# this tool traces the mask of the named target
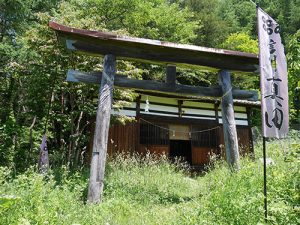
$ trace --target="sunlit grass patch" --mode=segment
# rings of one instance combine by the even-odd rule
[[[264,223],[263,202],[263,168],[260,160],[262,148],[260,142],[255,147],[255,160],[246,157],[241,160],[241,171],[232,173],[228,168],[226,162],[218,161],[205,173],[200,176],[192,175],[186,165],[179,162],[171,164],[166,156],[158,157],[150,155],[142,156],[138,155],[130,156],[120,154],[108,160],[105,179],[105,185],[103,201],[99,204],[86,204],[86,195],[88,180],[88,171],[69,172],[65,167],[44,176],[37,173],[35,168],[28,169],[24,174],[15,175],[11,169],[0,167],[0,224],[158,224],[253,224]],[[299,224],[299,205],[300,199],[299,192],[299,137],[295,136],[283,141],[273,141],[267,143],[267,154],[275,162],[267,167],[269,218],[270,224]]]

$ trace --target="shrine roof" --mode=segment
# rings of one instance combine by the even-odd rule
[[[51,21],[49,23],[49,27],[56,31],[59,37],[65,40],[68,48],[83,54],[96,55],[114,54],[119,59],[131,60],[156,64],[171,64],[189,68],[196,68],[215,71],[222,69],[244,72],[257,73],[259,65],[258,55],[254,54],[229,50],[204,47],[192,45],[174,43],[162,41],[124,36],[106,32],[80,29],[70,27]]]

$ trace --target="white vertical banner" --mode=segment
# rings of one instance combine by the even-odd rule
[[[288,132],[289,126],[288,92],[287,73],[287,65],[283,47],[280,35],[280,28],[276,21],[272,18],[260,8],[257,9],[258,23],[259,51],[260,72],[261,100],[262,121],[263,137],[271,137],[282,138],[286,136]]]

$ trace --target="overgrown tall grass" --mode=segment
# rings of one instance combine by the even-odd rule
[[[260,160],[262,148],[260,144],[255,147],[256,151],[256,161],[244,157],[241,162],[242,168],[238,173],[230,173],[225,162],[216,162],[208,172],[201,176],[191,176],[183,164],[172,164],[164,157],[158,159],[149,155],[143,158],[138,156],[128,157],[120,155],[108,161],[106,174],[104,198],[102,204],[94,205],[85,203],[88,178],[87,171],[83,172],[71,173],[64,168],[60,169],[59,173],[53,172],[46,176],[36,173],[34,168],[30,168],[26,173],[15,176],[11,170],[1,167],[0,172],[0,225],[13,224],[253,224],[264,223],[263,200],[263,168]],[[287,140],[268,143],[268,156],[272,158],[275,163],[267,167],[268,179],[269,224],[300,224],[299,215],[300,210],[299,205],[299,160],[300,138],[295,136]]]

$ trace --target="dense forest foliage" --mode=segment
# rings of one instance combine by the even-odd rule
[[[83,165],[86,146],[92,130],[91,125],[96,109],[97,86],[66,83],[65,79],[67,69],[79,69],[83,71],[101,70],[102,58],[75,55],[69,52],[58,42],[54,32],[48,28],[48,21],[54,20],[62,24],[79,28],[107,31],[138,37],[204,46],[237,50],[254,53],[258,53],[256,23],[256,9],[254,3],[248,0],[67,0],[0,0],[0,161],[2,166],[9,166],[20,171],[37,162],[38,149],[43,135],[47,130],[49,152],[53,166],[68,165],[73,169]],[[260,0],[260,6],[274,18],[282,26],[282,34],[288,59],[291,121],[297,122],[294,99],[294,91],[300,78],[300,0]],[[124,61],[118,61],[117,70],[133,78],[164,80],[165,67]],[[184,84],[208,86],[217,82],[217,75],[210,72],[182,69],[178,68],[177,81]],[[233,85],[246,89],[259,89],[259,79],[257,74],[249,75],[233,74]],[[131,91],[123,91],[115,89],[114,94],[117,100],[114,107],[122,107],[128,100],[132,100],[135,96]],[[127,118],[112,118],[116,121],[125,122]]]

